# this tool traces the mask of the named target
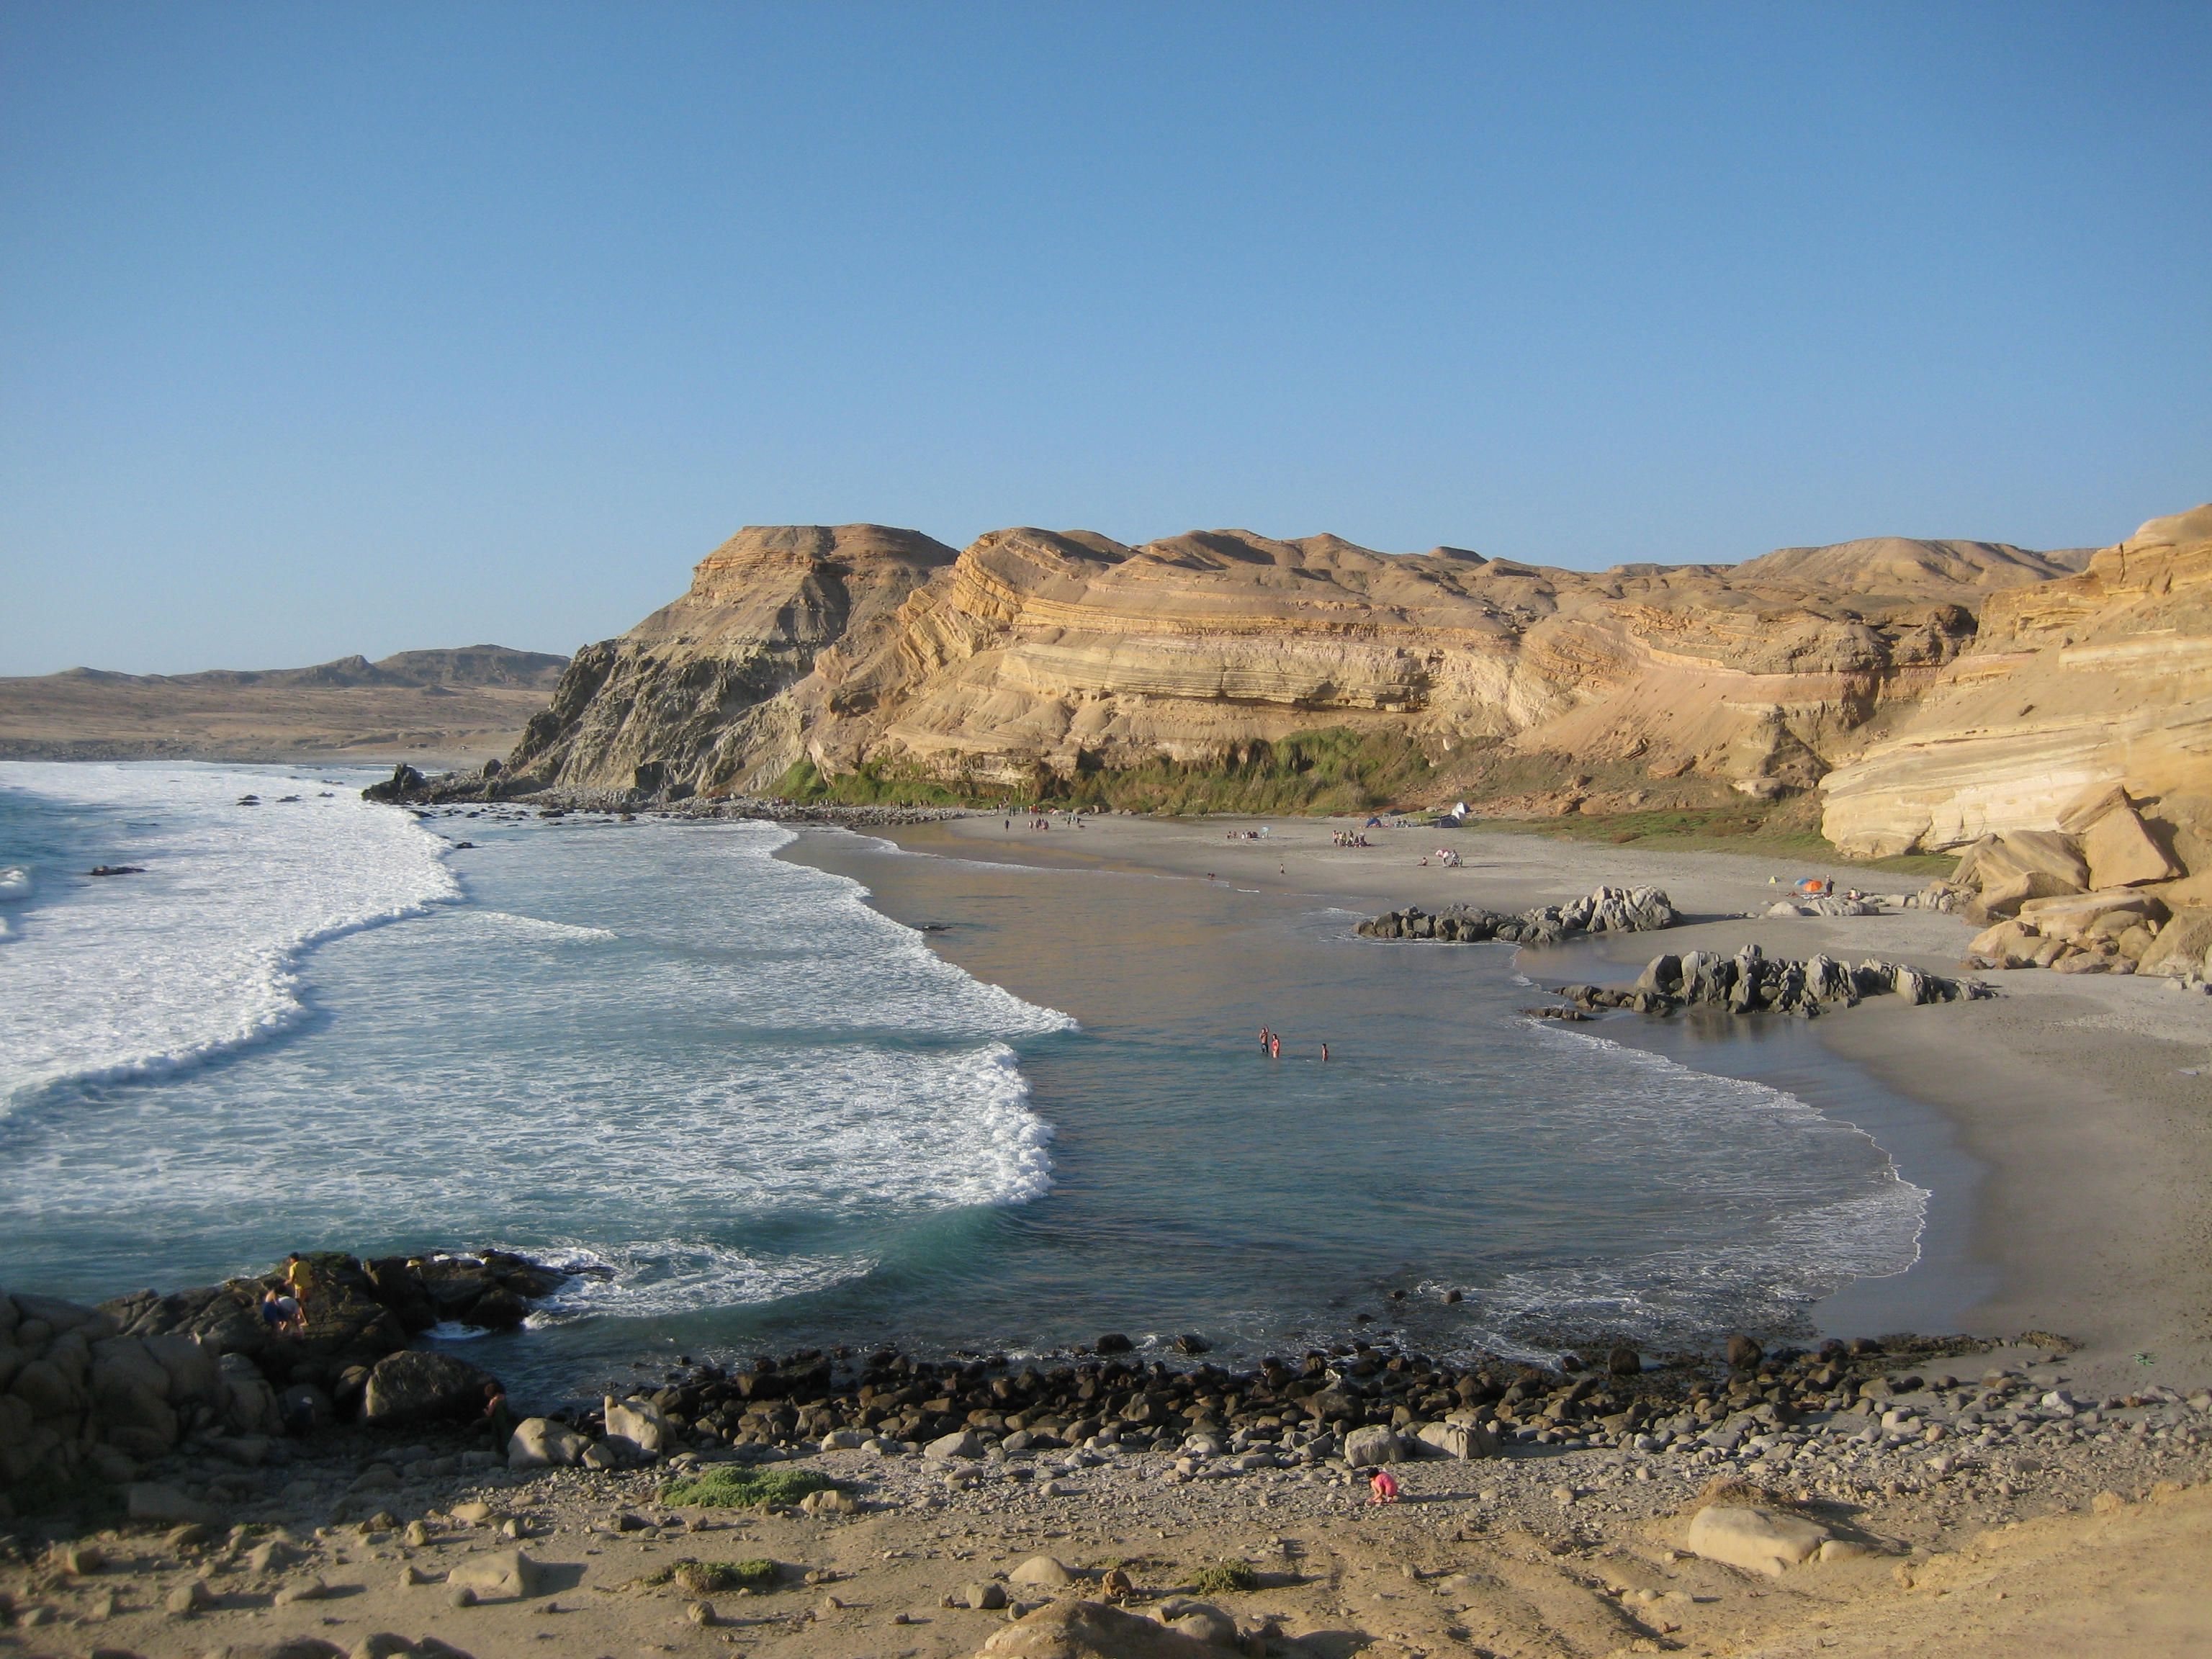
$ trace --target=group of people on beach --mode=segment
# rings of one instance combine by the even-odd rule
[[[1264,1024],[1260,1030],[1260,1040],[1261,1052],[1268,1058],[1279,1060],[1282,1049],[1282,1038]],[[1320,1047],[1320,1059],[1325,1062],[1330,1058],[1328,1044],[1324,1041]]]
[[[1363,832],[1340,830],[1333,834],[1333,844],[1339,848],[1370,848],[1372,844]]]
[[[1449,848],[1439,848],[1430,857],[1425,857],[1420,860],[1420,867],[1428,867],[1432,859],[1444,868],[1458,868],[1462,863],[1462,857],[1455,850]]]
[[[1042,816],[1030,817],[1024,828],[1033,831],[1048,831],[1053,826],[1048,817]],[[1070,827],[1079,830],[1085,828],[1081,814],[1070,815]],[[1011,817],[1004,821],[1004,830],[1011,830],[1012,825]]]

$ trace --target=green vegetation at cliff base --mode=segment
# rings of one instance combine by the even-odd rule
[[[1181,816],[1219,813],[1307,815],[1371,811],[1428,788],[1433,769],[1416,742],[1401,733],[1331,727],[1297,734],[1277,742],[1258,740],[1231,745],[1217,757],[1187,763],[1160,757],[1134,767],[1109,770],[1095,757],[1082,755],[1073,775],[1064,775],[1042,767],[1018,788],[983,779],[948,780],[872,760],[853,773],[824,773],[809,759],[794,763],[772,792],[798,803],[927,806],[1032,805],[1063,809],[1109,809]]]

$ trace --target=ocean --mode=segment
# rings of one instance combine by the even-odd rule
[[[1358,1333],[1393,1332],[1432,1352],[1542,1353],[1602,1340],[1662,1352],[1744,1330],[1810,1335],[1825,1297],[1905,1279],[1923,1254],[1929,1196],[1866,1127],[1757,1076],[1741,1047],[1720,1066],[1517,1015],[1533,994],[1509,946],[1411,950],[1353,937],[1354,915],[1319,900],[1114,871],[1061,871],[778,825],[493,812],[425,817],[358,799],[368,774],[340,769],[19,763],[0,772],[0,1285],[92,1299],[264,1269],[291,1249],[513,1249],[579,1271],[518,1333],[440,1332],[513,1384],[579,1394],[632,1362],[890,1342],[933,1353],[1040,1353],[1119,1330],[1155,1346],[1191,1332],[1222,1355],[1291,1351]],[[1285,1036],[1279,1060],[1261,1053],[1261,1024]],[[1800,1046],[1773,1062],[1818,1072]]]

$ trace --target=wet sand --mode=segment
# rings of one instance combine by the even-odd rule
[[[1940,1115],[1940,1122],[1893,1121],[1877,1131],[1912,1179],[1936,1190],[1921,1266],[1896,1281],[1863,1280],[1822,1309],[1823,1323],[1857,1325],[1897,1313],[1991,1337],[2054,1333],[2082,1345],[2069,1363],[2085,1386],[2114,1389],[2194,1382],[2212,1366],[2212,1221],[2201,1199],[2212,1180],[2212,999],[2180,994],[2155,981],[2022,971],[1990,975],[2004,994],[1990,1001],[1915,1008],[1880,1000],[1821,1018],[1809,1031],[1825,1054]],[[1659,884],[1692,921],[1670,932],[1521,953],[1520,967],[1537,981],[1627,981],[1658,950],[1728,949],[1756,941],[1771,955],[1879,957],[1952,973],[1973,929],[1960,919],[1918,910],[1863,918],[1741,919],[1772,902],[1790,881],[1814,873],[1872,892],[1911,890],[1918,882],[1859,870],[1719,854],[1650,852],[1479,830],[1369,830],[1371,849],[1335,848],[1330,836],[1348,820],[1103,819],[1042,833],[981,817],[892,831],[901,848],[945,856],[1080,869],[1118,869],[1221,884],[1261,896],[1315,895],[1364,912],[1465,903],[1508,910],[1570,898],[1600,885]],[[1607,1020],[1606,1037],[1656,1048],[1702,1069],[1734,1069],[1683,1054],[1685,1021]],[[1816,1066],[1803,1067],[1797,1092],[1826,1109]],[[1446,846],[1465,860],[1456,870],[1419,860]],[[1226,838],[1266,823],[1265,841]],[[1745,1028],[1790,1024],[1757,1016]]]

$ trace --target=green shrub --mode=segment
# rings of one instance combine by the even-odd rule
[[[1194,1593],[1201,1595],[1251,1591],[1259,1588],[1258,1575],[1249,1565],[1241,1560],[1224,1560],[1203,1567],[1192,1577],[1191,1589]]]
[[[779,1569],[775,1562],[764,1559],[752,1559],[733,1563],[702,1561],[686,1558],[673,1564],[668,1575],[683,1589],[696,1595],[726,1592],[742,1588],[757,1590],[772,1588],[779,1579]]]
[[[833,1483],[821,1474],[808,1470],[787,1468],[750,1469],[726,1464],[711,1466],[695,1477],[673,1482],[664,1491],[662,1501],[672,1506],[723,1507],[782,1506],[794,1504],[809,1493],[829,1487]]]
[[[809,759],[796,761],[771,787],[772,793],[804,804],[1006,806],[1114,807],[1173,814],[1241,813],[1309,814],[1372,810],[1426,787],[1434,769],[1414,741],[1401,732],[1334,726],[1297,734],[1280,740],[1231,744],[1211,757],[1185,763],[1159,757],[1136,766],[1109,770],[1097,756],[1080,755],[1073,775],[1062,776],[1039,764],[1026,782],[1013,786],[971,776],[937,776],[914,762],[869,761],[850,774],[824,772]]]

